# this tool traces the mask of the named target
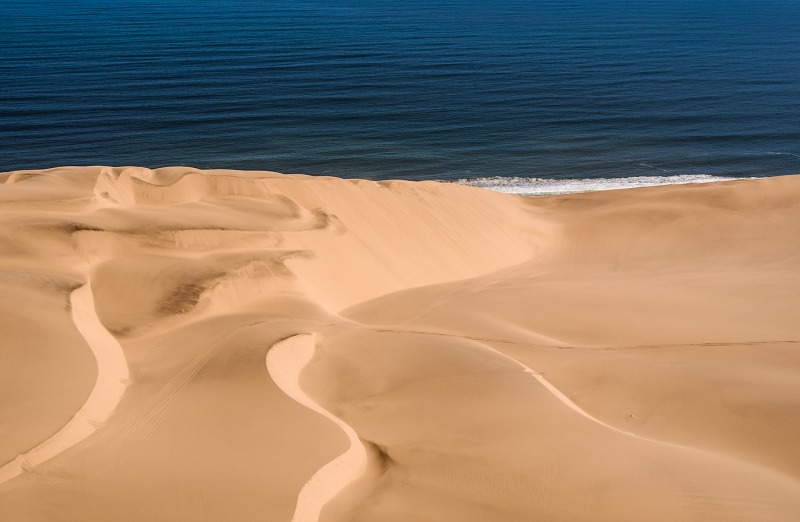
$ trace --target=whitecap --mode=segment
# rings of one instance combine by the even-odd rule
[[[555,178],[511,177],[487,177],[457,180],[456,183],[478,187],[505,193],[526,196],[541,196],[599,191],[653,186],[722,181],[728,181],[743,178],[706,175],[694,175],[645,176],[613,178]]]

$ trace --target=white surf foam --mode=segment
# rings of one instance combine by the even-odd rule
[[[491,177],[467,179],[458,179],[456,183],[473,186],[506,193],[525,196],[543,196],[642,187],[694,183],[704,183],[718,181],[728,181],[742,178],[734,177],[725,177],[706,175],[671,175],[667,176],[647,176],[616,178],[568,179],[505,177]]]

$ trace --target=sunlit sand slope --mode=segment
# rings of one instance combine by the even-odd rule
[[[0,405],[0,520],[21,521],[248,521],[487,521],[796,520],[800,507],[800,285],[800,176],[529,199],[451,184],[347,180],[258,172],[92,167],[0,173]]]

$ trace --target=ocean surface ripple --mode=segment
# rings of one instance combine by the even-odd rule
[[[756,177],[800,173],[800,3],[795,0],[734,1],[560,0],[539,1],[413,0],[276,0],[162,1],[151,0],[36,0],[0,3],[4,29],[0,33],[0,170],[93,164],[252,169],[374,179],[573,178],[629,178],[668,176]]]

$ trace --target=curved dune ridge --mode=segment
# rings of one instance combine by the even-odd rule
[[[97,166],[0,173],[0,462],[0,520],[87,522],[114,520],[327,522],[654,521],[796,521],[800,508],[800,317],[800,176],[678,184],[532,198],[453,183],[355,180],[264,172]]]
[[[267,354],[266,363],[270,376],[279,388],[297,402],[335,422],[346,434],[350,441],[350,446],[347,451],[318,470],[302,488],[298,497],[292,522],[317,522],[322,507],[349,483],[363,473],[366,468],[367,458],[365,450],[354,430],[348,425],[321,407],[302,391],[298,383],[299,374],[314,355],[314,335],[301,334],[293,336],[274,345]]]
[[[530,374],[557,398],[571,409],[594,422],[605,427],[624,434],[636,437],[640,437],[633,433],[619,429],[603,422],[589,414],[577,405],[545,379],[541,373],[535,371],[516,360],[512,359],[520,365],[526,373]]]
[[[72,292],[70,299],[72,318],[76,327],[93,353],[97,363],[97,380],[87,400],[64,427],[44,442],[0,468],[0,483],[7,481],[55,456],[86,438],[103,425],[118,404],[129,382],[128,366],[120,344],[105,328],[99,320],[95,309],[91,287],[89,282]]]
[[[629,436],[656,443],[691,451],[693,448],[670,442],[646,437],[631,431],[625,430],[602,421],[584,410],[551,383],[547,381],[543,374],[532,369],[521,362],[500,352],[493,350],[495,353],[514,362],[522,367],[524,372],[532,376],[560,401],[572,410],[595,423],[616,432]],[[800,481],[790,476],[788,479],[800,486]],[[780,477],[784,479],[788,477]],[[762,469],[761,472],[766,471]]]

